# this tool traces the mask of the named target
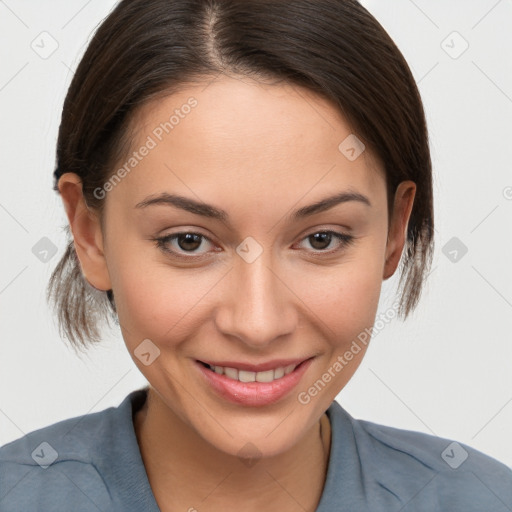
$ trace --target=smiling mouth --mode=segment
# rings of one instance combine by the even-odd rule
[[[269,383],[280,380],[285,376],[291,373],[311,358],[310,358],[296,364],[291,364],[284,366],[279,366],[273,369],[258,372],[243,370],[231,367],[223,366],[211,365],[202,361],[197,361],[200,363],[207,369],[220,375],[223,375],[229,379],[245,383],[256,382],[265,383]]]

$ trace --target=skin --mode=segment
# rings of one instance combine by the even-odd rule
[[[59,187],[73,233],[77,255],[89,283],[101,290],[113,289],[123,338],[134,362],[151,385],[148,400],[133,422],[150,483],[161,510],[232,510],[239,506],[245,511],[316,510],[324,486],[330,447],[330,428],[325,411],[354,374],[365,353],[364,347],[308,404],[298,403],[297,394],[309,388],[375,319],[382,282],[394,273],[399,263],[416,188],[412,181],[403,181],[396,190],[392,217],[388,219],[384,170],[368,149],[352,162],[337,147],[352,131],[335,106],[311,91],[282,83],[272,85],[225,76],[209,84],[191,85],[177,93],[144,105],[134,118],[135,140],[132,150],[139,148],[155,128],[192,95],[199,102],[120,183],[107,193],[104,232],[97,215],[85,206],[79,176],[68,172],[60,178]],[[257,407],[231,403],[211,391],[197,370],[195,359],[261,362],[276,359],[315,357],[296,388],[276,404]],[[227,211],[231,225],[168,206],[133,207],[147,196],[165,191],[209,203]],[[295,210],[340,191],[358,192],[368,197],[371,207],[356,201],[345,202],[323,212],[295,221],[287,217]],[[204,255],[200,259],[175,258],[157,247],[152,237],[187,231],[207,236],[195,244],[170,241],[167,246],[185,256]],[[133,353],[143,339],[151,339],[161,354],[147,367]],[[235,250],[248,235],[256,240],[264,252],[249,264]],[[309,236],[324,229],[354,235],[353,244],[345,245],[334,237],[322,243]],[[237,453],[250,441],[262,456],[251,466],[243,462]],[[322,253],[338,248],[332,255]]]

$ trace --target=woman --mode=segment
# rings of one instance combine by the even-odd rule
[[[119,407],[67,420],[36,431],[0,449],[0,511],[14,510],[297,511],[512,510],[512,472],[499,462],[460,443],[354,419],[334,400],[356,371],[367,349],[383,281],[393,275],[402,262],[396,311],[403,319],[416,307],[431,262],[433,243],[432,174],[426,123],[420,96],[406,61],[379,23],[355,0],[290,1],[122,0],[98,29],[76,71],[64,105],[58,141],[54,189],[61,195],[73,237],[48,286],[64,333],[76,348],[101,340],[100,320],[116,314],[126,347],[150,386],[130,393]]]

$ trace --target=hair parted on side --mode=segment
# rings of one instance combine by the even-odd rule
[[[407,230],[407,237],[400,265],[398,317],[405,319],[416,306],[432,261],[434,238],[432,167],[426,121],[420,94],[407,62],[391,38],[375,18],[355,0],[121,0],[96,30],[77,68],[65,98],[58,136],[53,190],[58,193],[58,180],[63,173],[74,172],[81,178],[85,203],[98,215],[103,226],[104,198],[98,198],[93,192],[105,184],[115,172],[114,164],[124,158],[130,146],[130,123],[137,109],[151,99],[176,92],[187,85],[210,80],[220,74],[281,81],[307,88],[333,102],[364,144],[383,163],[388,193],[388,209],[391,214],[395,190],[401,181],[410,180],[416,182],[416,195]],[[47,296],[57,314],[60,332],[78,349],[101,340],[100,322],[116,315],[113,290],[97,291],[84,279],[68,225],[68,244],[48,283]]]

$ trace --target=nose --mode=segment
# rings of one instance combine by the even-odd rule
[[[246,345],[252,348],[261,350],[278,338],[292,334],[297,324],[297,310],[294,306],[295,295],[284,278],[280,273],[278,267],[272,263],[271,251],[265,251],[254,261],[249,263],[240,258],[235,260],[234,266],[227,277],[222,295],[222,304],[217,310],[216,321],[217,327],[224,336],[238,338]]]

